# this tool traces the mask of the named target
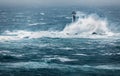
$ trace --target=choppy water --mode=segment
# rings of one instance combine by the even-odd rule
[[[120,74],[120,36],[119,32],[120,28],[119,26],[120,22],[119,23],[120,17],[120,9],[118,8],[81,8],[77,7],[75,8],[43,8],[25,9],[1,8],[0,11],[0,76],[27,76],[25,75],[34,76],[119,76]],[[76,10],[85,14],[86,18],[81,18],[76,21],[77,22],[71,24],[71,11],[74,11],[72,10]],[[94,31],[93,30],[104,34],[95,35],[91,35],[90,33]]]

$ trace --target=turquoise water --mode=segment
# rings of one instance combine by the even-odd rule
[[[70,8],[66,7],[66,8],[25,8],[0,8],[0,76],[27,76],[25,75],[34,76],[119,76],[120,74],[120,37],[119,33],[120,27],[119,28],[120,21],[119,23],[120,17],[120,9],[118,8],[107,8],[109,7],[103,8],[86,8],[78,7]],[[75,25],[78,22],[71,24],[72,19],[71,16],[71,11],[76,10],[90,17],[84,18],[79,19],[84,21],[79,25],[80,24]],[[92,26],[101,25],[97,28],[99,28],[108,33],[96,35],[89,34],[88,32],[91,32],[91,28],[84,33],[79,30],[84,30],[84,28],[79,28],[78,26],[88,28],[86,27],[90,25],[94,25]],[[109,31],[103,28],[106,28],[110,30],[111,31]],[[66,27],[69,26],[71,27]],[[73,34],[76,33],[78,34]]]

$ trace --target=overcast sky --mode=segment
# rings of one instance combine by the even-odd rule
[[[63,6],[67,5],[66,6],[72,5],[76,5],[79,6],[77,5],[88,6],[98,6],[113,5],[120,5],[120,0],[0,0],[0,4],[7,5],[34,5],[49,6]]]

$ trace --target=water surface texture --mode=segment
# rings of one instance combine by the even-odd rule
[[[83,7],[65,8],[60,7],[58,8],[30,8],[26,9],[16,8],[0,8],[0,76],[120,76],[120,36],[119,32],[120,28],[120,8],[114,8],[116,7],[111,8],[105,7],[107,8],[81,8]],[[78,19],[74,22],[72,24],[72,17],[71,13],[73,10],[77,11],[77,15]],[[92,35],[92,32],[97,32],[97,34]]]

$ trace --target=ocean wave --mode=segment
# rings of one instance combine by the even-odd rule
[[[84,56],[88,56],[90,55],[79,53],[75,54],[72,55]]]
[[[72,34],[66,34],[65,32],[55,31],[40,31],[36,32],[21,30],[18,31],[11,31],[13,32],[9,31],[5,31],[4,34],[6,35],[1,35],[0,37],[0,41],[4,41],[9,40],[7,41],[12,40],[18,40],[25,39],[40,38],[44,37],[57,38],[91,38],[95,39],[104,38],[115,38],[113,37],[117,38],[120,36],[114,36],[116,35],[111,36],[105,35],[97,35],[83,34],[76,35]]]
[[[0,50],[0,54],[8,53],[12,53],[10,51],[6,50]]]
[[[42,13],[39,14],[44,15],[46,14],[42,12]]]
[[[77,69],[85,71],[90,71],[95,70],[93,71],[98,70],[120,70],[120,65],[97,65],[93,66],[89,65],[71,65],[59,64],[51,63],[37,62],[19,62],[15,63],[0,63],[0,65],[3,65],[1,66],[0,67],[9,68],[19,68],[34,69],[42,68],[51,69],[57,69],[65,71],[66,70],[68,71],[79,70]]]
[[[1,50],[0,52],[0,56],[1,60],[6,60],[4,59],[8,60],[7,59],[20,58],[24,56],[24,54],[17,54],[17,53],[6,50]]]
[[[47,62],[50,61],[55,60],[59,60],[61,62],[67,62],[78,61],[77,59],[71,59],[67,57],[61,57],[56,55],[54,56],[46,56],[43,58],[41,59]]]
[[[42,25],[47,24],[43,22],[39,23],[32,23],[28,25],[31,26]]]
[[[97,69],[101,69],[114,70],[120,70],[120,66],[114,65],[100,65],[93,67]]]
[[[120,37],[120,34],[116,33],[114,33],[110,30],[108,28],[108,24],[109,24],[107,20],[108,19],[101,19],[97,14],[93,14],[87,15],[83,13],[84,14],[80,13],[77,13],[78,18],[79,16],[78,20],[75,20],[77,21],[71,23],[65,27],[62,31],[53,31],[55,30],[49,31],[50,30],[46,31],[39,31],[35,32],[31,31],[21,30],[5,31],[4,34],[6,34],[6,36],[2,36],[1,34],[0,38],[0,42],[2,40],[17,40],[24,39],[28,38],[26,39],[37,38],[45,37],[56,38],[109,38],[118,37],[116,38]],[[40,24],[42,25],[47,23],[31,23],[33,24],[29,24],[29,26],[32,26]],[[44,13],[40,13],[43,15],[44,15]],[[92,34],[94,32],[97,34]],[[15,36],[13,36],[13,35],[17,35]],[[10,35],[11,35],[12,35],[11,37]]]
[[[72,19],[72,17],[64,17],[67,19]]]
[[[67,50],[73,50],[73,48],[69,47],[62,47],[58,49]]]
[[[105,53],[100,55],[110,56],[115,55],[120,55],[120,52],[116,53]]]

